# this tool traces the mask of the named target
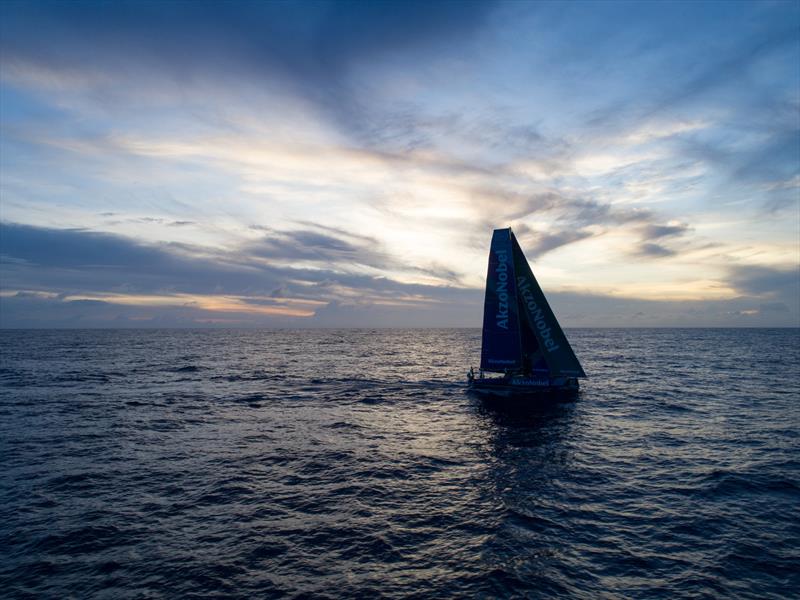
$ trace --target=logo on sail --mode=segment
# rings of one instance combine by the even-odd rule
[[[496,292],[498,300],[498,309],[496,315],[496,326],[508,330],[508,259],[507,250],[496,250],[498,264],[495,270],[497,276],[496,285]]]
[[[559,345],[555,342],[551,336],[551,328],[547,326],[542,309],[537,303],[530,288],[530,281],[522,276],[518,276],[518,287],[521,293],[522,299],[530,314],[533,319],[535,328],[537,329],[547,351],[552,352],[559,349]]]

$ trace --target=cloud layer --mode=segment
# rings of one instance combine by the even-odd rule
[[[483,290],[404,283],[385,278],[323,268],[276,267],[263,259],[260,243],[226,251],[169,245],[147,245],[119,236],[79,230],[63,230],[0,224],[0,272],[5,290],[0,296],[2,326],[190,326],[200,324],[251,326],[460,326],[479,322]],[[776,325],[797,317],[798,270],[761,268],[732,268],[726,283],[739,292],[731,300],[712,302],[651,301],[574,292],[550,294],[555,308],[567,325],[641,325],[716,325],[733,322],[742,325]],[[336,259],[351,249],[346,239],[305,230],[269,237],[270,252],[295,259],[295,240],[312,238],[324,252],[333,252]],[[331,256],[311,255],[322,264],[337,264]]]
[[[800,8],[794,3],[649,3],[379,2],[252,3],[6,2],[0,6],[0,168],[4,326],[92,320],[137,323],[352,323],[477,325],[490,229],[512,225],[547,292],[565,307],[564,318],[573,324],[727,324],[798,325],[796,285],[800,198]]]

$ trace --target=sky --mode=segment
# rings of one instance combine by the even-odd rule
[[[6,0],[0,4],[0,327],[399,327],[480,326],[491,230],[511,226],[563,326],[800,326],[800,2],[741,2],[42,2]]]

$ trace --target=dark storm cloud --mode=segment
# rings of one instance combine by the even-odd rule
[[[361,129],[363,107],[350,88],[349,71],[355,62],[366,62],[393,52],[425,49],[431,52],[446,48],[452,39],[470,35],[481,27],[493,3],[441,0],[437,2],[407,1],[365,2],[331,0],[315,2],[120,2],[3,2],[0,36],[3,60],[6,64],[29,63],[68,72],[77,71],[146,78],[152,71],[180,82],[209,78],[223,82],[235,77],[270,87],[284,87],[318,104],[348,128]]]

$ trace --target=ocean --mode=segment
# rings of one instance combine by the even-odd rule
[[[589,377],[576,400],[494,405],[466,393],[466,371],[480,359],[480,330],[7,330],[0,333],[0,596],[11,598],[775,598],[798,597],[800,588],[800,329],[573,329],[566,332]]]

